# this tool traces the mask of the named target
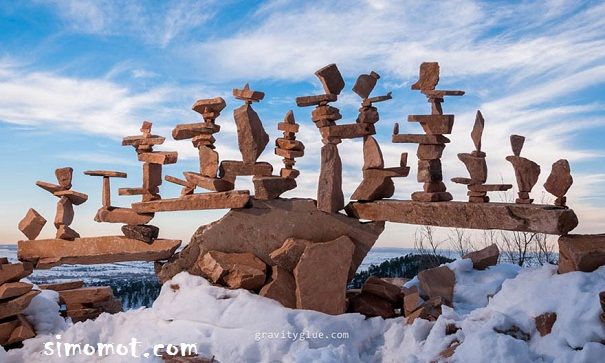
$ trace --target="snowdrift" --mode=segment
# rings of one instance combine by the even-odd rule
[[[514,265],[500,264],[482,271],[473,270],[471,260],[458,260],[447,265],[456,273],[454,309],[443,306],[443,313],[435,323],[419,319],[407,326],[403,318],[387,319],[377,318],[365,319],[361,314],[328,315],[312,311],[286,309],[276,302],[242,290],[230,290],[210,285],[205,279],[182,272],[163,285],[160,295],[151,308],[134,310],[113,315],[103,314],[98,319],[70,325],[65,323],[52,312],[58,310],[57,297],[48,290],[37,296],[25,313],[40,335],[25,342],[23,348],[6,352],[0,349],[0,362],[65,362],[66,358],[57,354],[46,355],[45,344],[59,342],[94,346],[98,343],[129,344],[134,337],[140,344],[136,352],[140,357],[111,355],[103,357],[82,354],[68,358],[70,362],[161,362],[153,353],[154,344],[196,343],[199,354],[209,357],[214,356],[220,362],[266,362],[273,361],[296,362],[416,362],[446,361],[439,354],[457,339],[460,343],[449,361],[462,362],[598,362],[605,356],[605,324],[600,321],[601,308],[597,294],[605,289],[605,265],[592,273],[574,272],[558,275],[555,266],[522,269]],[[557,319],[550,334],[542,337],[536,330],[534,317],[547,312],[557,313]],[[528,341],[498,332],[514,326],[530,336]],[[446,335],[446,326],[453,323],[460,328],[455,334]],[[416,279],[406,285],[417,284]]]

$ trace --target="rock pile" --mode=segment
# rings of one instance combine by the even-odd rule
[[[32,326],[22,314],[22,312],[30,303],[33,298],[41,292],[37,290],[32,290],[33,286],[31,283],[20,282],[21,279],[31,274],[33,269],[30,263],[11,263],[3,256],[0,260],[0,345],[6,347],[10,347],[35,336],[35,332]]]
[[[423,202],[439,202],[452,200],[452,195],[446,191],[446,187],[443,181],[441,158],[446,143],[451,141],[443,135],[451,134],[454,122],[454,115],[443,114],[442,106],[445,96],[463,96],[465,91],[435,90],[439,80],[439,64],[435,62],[425,62],[420,65],[419,80],[411,86],[412,90],[419,90],[427,97],[432,109],[430,115],[408,115],[408,122],[419,122],[425,133],[425,135],[399,134],[399,126],[395,125],[392,143],[415,143],[419,144],[417,152],[418,160],[418,170],[417,181],[423,183],[423,191],[412,193],[412,200]]]
[[[486,192],[497,191],[505,191],[511,189],[513,185],[507,184],[485,184],[487,179],[487,172],[486,153],[481,150],[483,129],[485,121],[480,111],[477,111],[474,127],[471,133],[471,137],[475,146],[475,150],[470,153],[462,153],[458,154],[458,158],[464,163],[470,175],[470,178],[452,178],[453,182],[467,185],[468,190],[469,202],[474,203],[483,203],[490,202]]]
[[[73,169],[70,167],[60,168],[55,170],[55,174],[59,185],[41,181],[37,181],[36,185],[58,197],[58,199],[54,224],[57,230],[56,235],[56,239],[73,240],[79,237],[78,233],[69,227],[73,221],[74,217],[74,211],[73,206],[83,204],[89,197],[85,194],[71,190],[72,186]],[[36,238],[44,225],[46,220],[31,208],[25,217],[19,224],[19,229],[31,240]]]
[[[120,300],[115,298],[111,287],[107,286],[83,287],[83,281],[70,281],[70,282],[51,284],[43,284],[38,286],[42,289],[58,291],[60,303],[60,312],[62,316],[70,318],[74,323],[96,318],[103,313],[107,313],[114,314],[122,311],[122,304]]]

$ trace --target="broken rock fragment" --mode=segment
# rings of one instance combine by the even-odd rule
[[[473,268],[479,270],[483,270],[490,266],[496,265],[498,261],[499,257],[499,250],[496,244],[492,244],[492,245],[480,250],[468,253],[462,257],[472,259],[473,264]]]
[[[30,208],[25,216],[19,223],[18,227],[21,232],[30,240],[35,240],[38,236],[46,223],[46,219],[42,216],[34,209]]]
[[[268,283],[260,290],[259,295],[275,300],[282,304],[284,307],[291,308],[296,308],[296,299],[295,295],[296,285],[295,280],[292,273],[278,266],[273,266],[270,283]]]
[[[447,301],[447,304],[451,306],[453,302],[453,297],[455,281],[455,273],[446,266],[440,266],[438,267],[425,270],[418,273],[418,278],[422,292],[430,299],[441,297]]]
[[[215,283],[222,283],[231,288],[242,288],[250,290],[256,290],[260,288],[264,285],[265,279],[266,266],[264,262],[250,253],[227,253],[216,251],[211,251],[202,256],[198,261],[198,265],[203,275]]]

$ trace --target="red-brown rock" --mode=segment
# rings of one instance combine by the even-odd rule
[[[0,300],[8,299],[13,297],[20,296],[28,292],[32,289],[33,285],[28,283],[22,282],[8,282],[0,285]]]
[[[431,299],[441,297],[445,299],[450,306],[453,302],[453,300],[455,281],[455,273],[446,266],[440,266],[438,267],[425,270],[418,273],[418,279],[422,292]]]
[[[540,334],[540,336],[544,336],[550,334],[553,326],[557,319],[557,313],[548,312],[535,317],[535,322],[536,328]]]
[[[336,64],[330,64],[315,72],[315,75],[318,77],[322,84],[326,93],[329,94],[339,95],[345,85],[344,80]]]
[[[278,266],[287,271],[292,272],[298,263],[300,257],[303,253],[308,245],[314,243],[306,240],[293,238],[288,238],[281,247],[277,249],[270,253],[270,257],[273,262]]]
[[[470,258],[473,263],[473,268],[479,270],[483,270],[490,266],[496,265],[498,261],[499,257],[499,250],[496,244],[491,245],[478,251],[470,252],[463,256],[463,258]]]
[[[368,317],[374,317],[379,316],[385,319],[395,317],[395,311],[391,302],[379,296],[362,291],[361,293],[350,298],[350,310],[360,313]]]
[[[294,276],[296,283],[296,307],[300,309],[310,309],[334,315],[345,313],[346,307],[345,294],[349,271],[355,246],[349,237],[343,236],[333,241],[310,244],[305,250],[294,270]]]
[[[19,223],[18,227],[21,232],[30,240],[34,240],[36,239],[47,222],[45,218],[39,214],[36,210],[30,208],[25,216]]]
[[[275,300],[282,304],[284,307],[291,308],[296,308],[296,298],[295,294],[296,286],[295,280],[292,273],[278,266],[273,266],[272,271],[271,280],[260,290],[259,295]]]
[[[262,200],[275,199],[285,192],[289,190],[295,189],[297,185],[296,180],[292,178],[284,178],[280,176],[269,176],[267,177],[254,177],[253,181],[255,192],[254,198]]]
[[[70,189],[72,185],[73,168],[69,167],[65,167],[63,168],[59,168],[55,170],[55,174],[58,182],[61,187],[65,189]]]
[[[545,189],[550,193],[559,198],[563,198],[573,183],[573,178],[571,175],[569,163],[567,160],[561,159],[556,162],[552,165],[552,169],[549,176],[544,184]]]
[[[328,213],[335,213],[344,208],[344,197],[342,189],[342,163],[338,151],[337,146],[333,144],[326,144],[321,149],[321,161],[320,174],[318,183],[317,202],[317,208],[322,211]]]
[[[8,300],[0,302],[0,319],[4,319],[8,317],[17,315],[18,314],[27,307],[33,298],[41,292],[38,290],[33,290],[13,299]]]
[[[598,234],[594,235],[571,235],[561,236],[558,241],[560,258],[558,272],[563,273],[575,271],[592,272],[601,266],[605,265],[605,234]]]
[[[0,265],[0,285],[8,282],[16,282],[25,277],[31,274],[33,270],[33,264],[25,262],[27,263],[23,263],[5,264]]]
[[[365,282],[362,288],[361,292],[365,294],[371,294],[379,297],[387,301],[392,304],[397,304],[402,298],[403,294],[401,288],[394,285],[379,278],[374,276],[370,276]]]
[[[250,290],[256,290],[260,288],[264,285],[266,277],[266,266],[264,262],[250,253],[225,253],[217,251],[210,251],[200,258],[197,263],[202,274],[215,283],[222,283],[231,288],[242,288]]]
[[[246,104],[234,110],[234,118],[236,122],[239,148],[245,163],[254,163],[263,151],[269,140],[269,136],[265,131],[258,115],[249,104]]]
[[[411,86],[411,90],[434,90],[439,81],[439,64],[436,62],[423,62],[420,67],[419,76],[419,80]]]

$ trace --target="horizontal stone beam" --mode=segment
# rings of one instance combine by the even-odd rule
[[[223,209],[242,208],[248,204],[250,198],[249,191],[236,190],[234,191],[220,192],[186,195],[179,198],[157,200],[155,201],[133,203],[132,208],[139,213],[149,213],[173,211],[192,210]]]
[[[73,241],[54,239],[18,241],[18,260],[35,263],[36,268],[49,268],[63,264],[98,264],[131,261],[147,261],[166,260],[172,256],[181,243],[180,240],[157,239],[151,244],[121,236],[104,236],[100,237],[94,237],[78,238]]]
[[[572,209],[546,205],[497,203],[472,203],[452,201],[448,202],[418,202],[406,200],[381,200],[372,202],[350,202],[345,209],[348,215],[359,219],[400,223],[446,227],[490,230],[492,229],[525,232],[532,232],[559,235],[563,235],[574,229],[578,224],[578,218]]]

